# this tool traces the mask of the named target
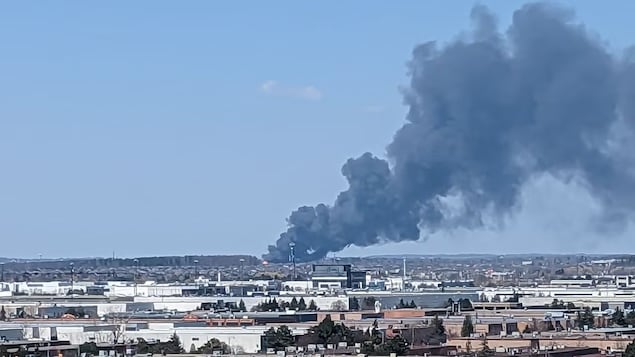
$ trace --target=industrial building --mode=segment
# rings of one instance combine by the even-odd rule
[[[367,282],[368,278],[366,272],[352,270],[352,266],[348,264],[314,264],[312,266],[311,279],[313,288],[322,290],[343,289],[365,289],[367,286]]]

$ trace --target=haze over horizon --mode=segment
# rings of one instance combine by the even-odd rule
[[[0,9],[1,52],[0,61],[0,168],[0,234],[6,241],[3,256],[20,258],[85,257],[111,257],[113,249],[119,257],[168,255],[247,254],[260,256],[285,228],[285,217],[298,206],[333,201],[334,195],[348,186],[340,173],[342,163],[367,151],[382,158],[396,130],[405,123],[406,111],[399,88],[408,84],[406,64],[415,46],[430,40],[448,41],[470,27],[469,16],[474,2],[407,2],[388,7],[373,2],[280,3],[279,7],[237,1],[222,3],[195,1],[180,5],[147,1],[88,4],[77,1],[60,4],[4,3]],[[586,224],[598,218],[601,206],[578,177],[539,175],[522,187],[519,209],[501,230],[481,229],[435,233],[424,241],[345,248],[338,256],[390,254],[583,252],[596,253],[628,252],[634,231],[630,224],[622,232],[595,232]],[[562,1],[576,11],[577,19],[601,39],[612,53],[619,54],[635,41],[635,31],[630,24],[635,2],[621,1],[607,5],[593,1]],[[500,28],[508,28],[513,12],[526,1],[483,1],[500,20]]]

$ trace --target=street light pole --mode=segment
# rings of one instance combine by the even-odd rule
[[[138,283],[139,265],[139,261],[138,259],[134,259],[135,266],[134,279],[134,296],[136,297],[138,294]]]
[[[290,260],[292,264],[293,272],[293,280],[296,280],[296,272],[295,253],[295,244],[296,243],[293,242],[289,243],[290,253]]]
[[[70,273],[71,277],[70,281],[71,285],[71,297],[73,300],[75,292],[74,291],[74,264],[72,261],[70,264]]]
[[[402,287],[402,291],[405,291],[406,287],[406,258],[403,258],[403,270]]]

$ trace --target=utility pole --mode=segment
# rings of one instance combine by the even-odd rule
[[[72,261],[70,264],[70,273],[71,277],[70,281],[71,285],[71,297],[73,300],[75,292],[74,291],[74,264]]]
[[[138,284],[139,266],[139,261],[138,259],[134,259],[135,266],[134,279],[134,296],[136,297],[138,294]]]
[[[289,245],[290,250],[290,254],[289,259],[292,264],[293,272],[293,279],[295,282],[296,278],[296,272],[295,253],[295,244],[294,242],[290,242]]]

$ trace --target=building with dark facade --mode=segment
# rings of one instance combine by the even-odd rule
[[[321,289],[332,289],[351,288],[362,289],[366,287],[366,272],[358,271],[353,271],[351,264],[317,264],[312,266],[312,271],[311,278],[314,288]]]

